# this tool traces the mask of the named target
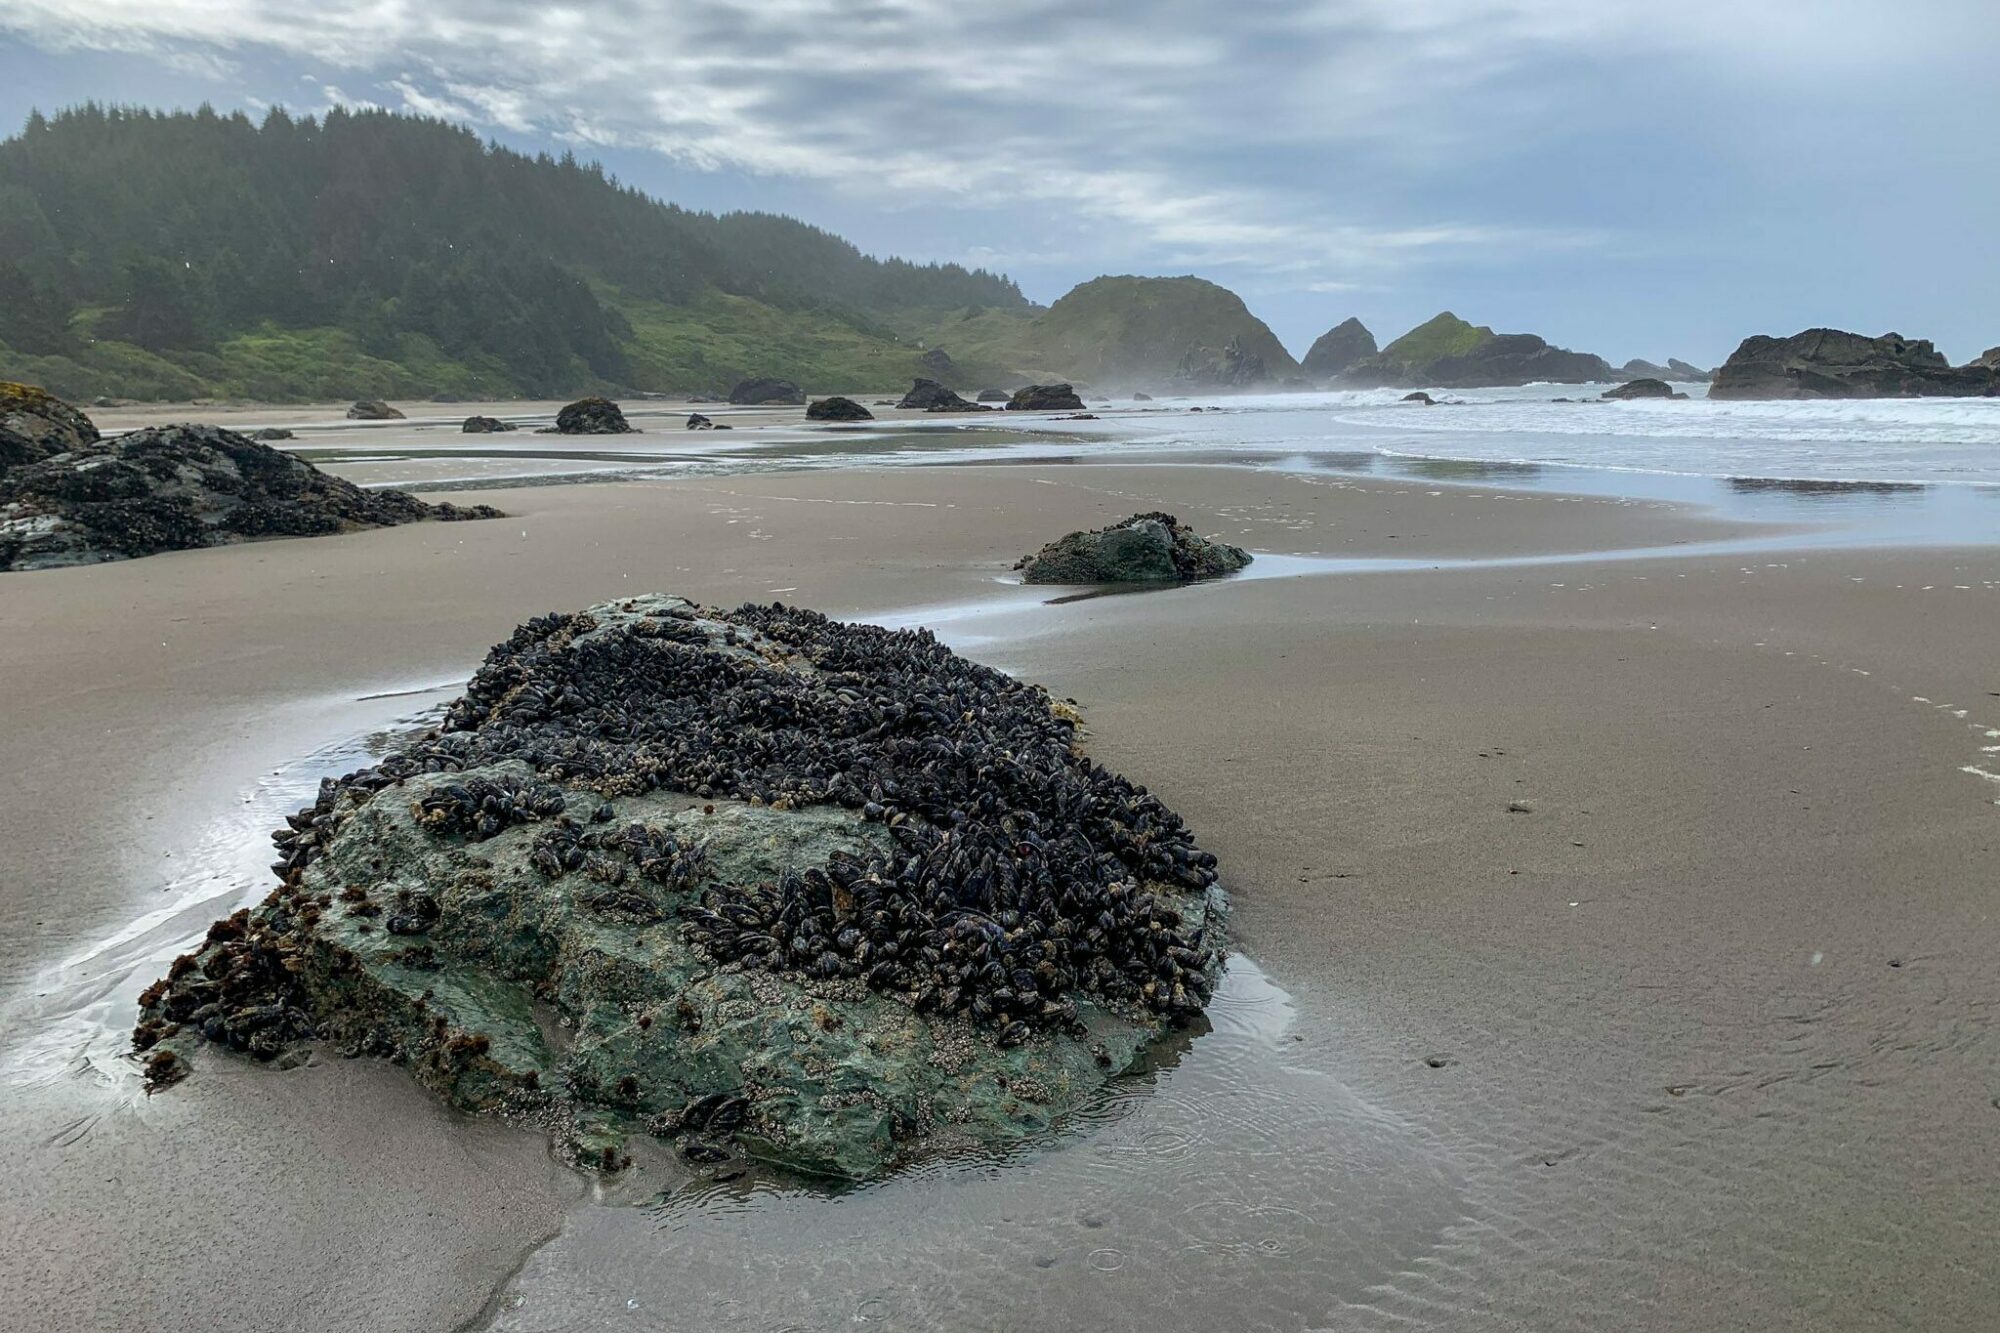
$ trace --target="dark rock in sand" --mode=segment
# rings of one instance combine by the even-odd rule
[[[693,430],[714,429],[715,423],[706,415],[699,413],[691,413],[686,421],[686,429]]]
[[[466,418],[461,427],[462,433],[499,433],[517,430],[517,424],[494,417],[475,415]]]
[[[1784,338],[1755,336],[1745,340],[1716,373],[1708,395],[1713,399],[1763,399],[1982,396],[2000,395],[2000,367],[1977,363],[1955,368],[1925,340],[1908,340],[1893,332],[1876,338],[1821,327]]]
[[[430,505],[400,491],[362,488],[321,471],[290,454],[215,426],[177,425],[135,431],[11,470],[0,482],[0,570],[25,570],[84,564],[267,537],[322,535],[420,520],[498,517],[500,512],[483,505],[467,510],[448,504]]]
[[[19,466],[96,443],[100,437],[95,425],[81,410],[35,386],[0,381],[0,478]]]
[[[965,399],[933,379],[916,378],[912,388],[896,406],[900,408],[937,412],[959,412],[992,410]]]
[[[279,442],[295,438],[294,432],[288,429],[273,427],[268,427],[249,432],[249,438],[263,442]]]
[[[733,405],[803,405],[806,399],[802,390],[789,380],[767,377],[742,381],[729,393],[728,402]]]
[[[1604,392],[1600,397],[1611,400],[1660,399],[1685,399],[1688,395],[1674,390],[1671,385],[1657,378],[1639,378]]]
[[[995,388],[989,388],[977,392],[976,401],[982,403],[1005,403],[1009,401],[1011,396],[1007,391]]]
[[[1435,401],[1428,393],[1417,391],[1405,395],[1400,401],[1407,402],[1413,402],[1428,406],[1435,405]]]
[[[602,397],[589,397],[566,405],[557,415],[553,433],[577,435],[636,433],[616,403]]]
[[[1083,409],[1084,403],[1068,382],[1048,385],[1030,385],[1017,390],[1007,402],[1007,410],[1046,411],[1073,411]]]
[[[867,408],[852,400],[844,397],[835,396],[813,402],[805,409],[808,420],[844,422],[874,420],[873,415]]]
[[[1237,546],[1200,537],[1168,513],[1144,513],[1102,530],[1073,532],[1017,563],[1025,582],[1038,584],[1147,583],[1186,582],[1228,574],[1247,566],[1253,557]]]
[[[1301,363],[1301,367],[1311,375],[1328,377],[1340,374],[1356,363],[1377,353],[1378,347],[1373,334],[1356,318],[1351,317],[1318,337]]]
[[[532,620],[494,649],[442,723],[368,769],[323,783],[317,800],[276,833],[281,883],[261,906],[232,914],[143,994],[134,1043],[169,1081],[205,1041],[271,1061],[316,1038],[345,1053],[385,1055],[461,1109],[505,1112],[550,1126],[574,1161],[616,1168],[629,1133],[651,1131],[700,1161],[740,1152],[814,1174],[862,1179],[940,1151],[1003,1146],[1045,1133],[1207,1003],[1223,957],[1215,867],[1172,811],[1080,752],[1073,715],[1037,688],[956,656],[927,633],[844,624],[776,604],[723,613],[655,595]]]
[[[390,420],[405,419],[404,413],[380,400],[361,400],[354,403],[346,412],[346,417],[351,420]]]
[[[919,358],[919,364],[936,375],[943,375],[950,372],[954,365],[952,359],[943,348],[931,348],[922,353]]]

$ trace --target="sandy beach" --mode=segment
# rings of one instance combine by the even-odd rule
[[[1991,905],[2000,805],[2000,550],[1744,547],[1767,533],[1660,502],[1250,469],[1093,463],[789,472],[451,493],[510,517],[177,553],[97,567],[0,576],[6,860],[0,894],[1,1075],[14,1132],[0,1151],[0,1299],[23,1330],[599,1328],[644,1309],[647,1327],[884,1326],[1008,1330],[1062,1317],[1107,1328],[1254,1327],[1984,1329],[2000,1294],[1990,1252],[2000,1206],[2000,922]],[[262,818],[307,757],[389,724],[464,679],[485,649],[529,616],[649,590],[725,605],[776,599],[842,616],[931,625],[958,649],[1080,702],[1092,755],[1162,795],[1221,860],[1240,950],[1289,1000],[1282,1077],[1308,1071],[1340,1115],[1315,1143],[1293,1128],[1272,1170],[1311,1147],[1340,1168],[1254,1301],[1162,1242],[1138,1192],[1061,1218],[1075,1248],[968,1259],[926,1214],[798,1202],[662,1228],[551,1161],[536,1131],[448,1114],[392,1066],[325,1055],[288,1072],[210,1056],[184,1084],[148,1099],[121,1045],[155,948],[266,888]],[[1051,605],[1005,578],[1015,559],[1055,535],[1157,508],[1260,553],[1267,576]],[[947,1281],[893,1283],[839,1252],[856,1218],[887,1248],[924,1249]],[[1228,1175],[1238,1113],[1223,1111],[1185,1168]],[[1150,1309],[1110,1299],[1101,1253],[1152,1294]],[[995,1193],[1032,1212],[1041,1165],[1024,1164]],[[729,1311],[674,1297],[678,1288],[741,1300]]]

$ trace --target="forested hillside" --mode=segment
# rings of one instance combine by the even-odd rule
[[[786,374],[840,387],[893,386],[915,367],[917,329],[985,311],[1033,312],[1011,280],[978,270],[870,258],[838,237],[783,216],[693,213],[655,200],[570,157],[524,157],[438,120],[334,109],[321,120],[272,110],[259,125],[242,115],[83,107],[30,123],[0,147],[0,378],[30,379],[72,396],[323,398],[452,394],[468,396],[559,395],[600,387],[678,390],[718,389],[740,374]]]

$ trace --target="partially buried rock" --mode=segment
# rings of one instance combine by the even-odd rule
[[[1153,396],[1142,391],[1135,391],[1132,396],[1134,401],[1145,402],[1153,401]]]
[[[475,415],[466,418],[461,427],[462,433],[498,433],[516,430],[517,424],[489,416]]]
[[[1688,395],[1674,390],[1670,384],[1656,378],[1639,378],[1604,392],[1600,397],[1611,400],[1661,399],[1685,399]]]
[[[735,1150],[807,1173],[862,1179],[943,1150],[1003,1147],[1044,1133],[1204,1008],[1224,959],[1215,866],[1172,810],[1081,754],[1072,715],[1037,688],[956,656],[927,633],[845,624],[776,604],[721,612],[650,595],[531,621],[492,651],[442,724],[367,769],[323,783],[317,800],[276,834],[281,884],[262,904],[222,920],[143,995],[134,1044],[171,1076],[203,1040],[269,1061],[317,1038],[349,1054],[386,1055],[459,1108],[515,1114],[551,1127],[573,1161],[615,1167],[630,1132],[648,1130],[704,1162]]]
[[[1053,411],[1077,411],[1084,407],[1083,401],[1068,382],[1048,385],[1028,385],[1016,391],[1007,404],[1008,410]]]
[[[806,400],[803,391],[794,383],[785,379],[766,377],[742,381],[729,393],[728,401],[733,405],[803,405]]]
[[[293,432],[289,429],[274,427],[266,427],[248,433],[250,439],[265,442],[279,442],[295,438]]]
[[[404,413],[380,400],[361,400],[354,403],[346,412],[346,417],[351,420],[392,420],[405,419]]]
[[[1427,406],[1435,405],[1435,401],[1427,392],[1418,391],[1405,394],[1401,401],[1406,402],[1412,402]]]
[[[1154,583],[1186,582],[1233,573],[1251,563],[1252,557],[1240,547],[1200,537],[1168,513],[1144,513],[1102,530],[1073,532],[1017,563],[1025,582],[1039,584]]]
[[[806,408],[806,417],[811,420],[842,422],[874,420],[873,415],[867,408],[852,400],[844,397],[835,396],[813,402]]]
[[[933,379],[916,378],[912,388],[896,406],[900,408],[937,412],[964,412],[992,410],[967,400]]]
[[[177,425],[136,431],[13,469],[0,479],[0,570],[29,570],[91,563],[268,537],[322,535],[420,520],[497,517],[497,509],[428,504],[400,491],[362,488],[321,471],[290,454],[215,426]]]
[[[16,467],[98,442],[99,431],[83,411],[37,387],[10,382],[0,382],[0,477]]]
[[[706,415],[697,412],[690,414],[686,421],[686,429],[694,430],[715,429],[715,423]]]
[[[566,405],[557,415],[553,432],[568,435],[585,435],[635,433],[635,428],[630,425],[618,405],[603,397],[589,397]]]

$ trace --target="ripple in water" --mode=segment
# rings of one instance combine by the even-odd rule
[[[829,1193],[749,1175],[729,1184],[692,1184],[647,1207],[585,1206],[515,1279],[514,1291],[531,1299],[501,1312],[493,1327],[512,1331],[631,1326],[625,1302],[639,1300],[649,1330],[768,1330],[776,1327],[992,1330],[1050,1327],[1131,1328],[1144,1311],[1175,1310],[1174,1324],[1295,1329],[1323,1325],[1416,1265],[1463,1214],[1460,1179],[1420,1136],[1325,1073],[1299,1065],[1290,1000],[1251,960],[1233,958],[1203,1032],[1149,1074],[1127,1081],[1050,1142],[1006,1157],[943,1161],[878,1184]]]

